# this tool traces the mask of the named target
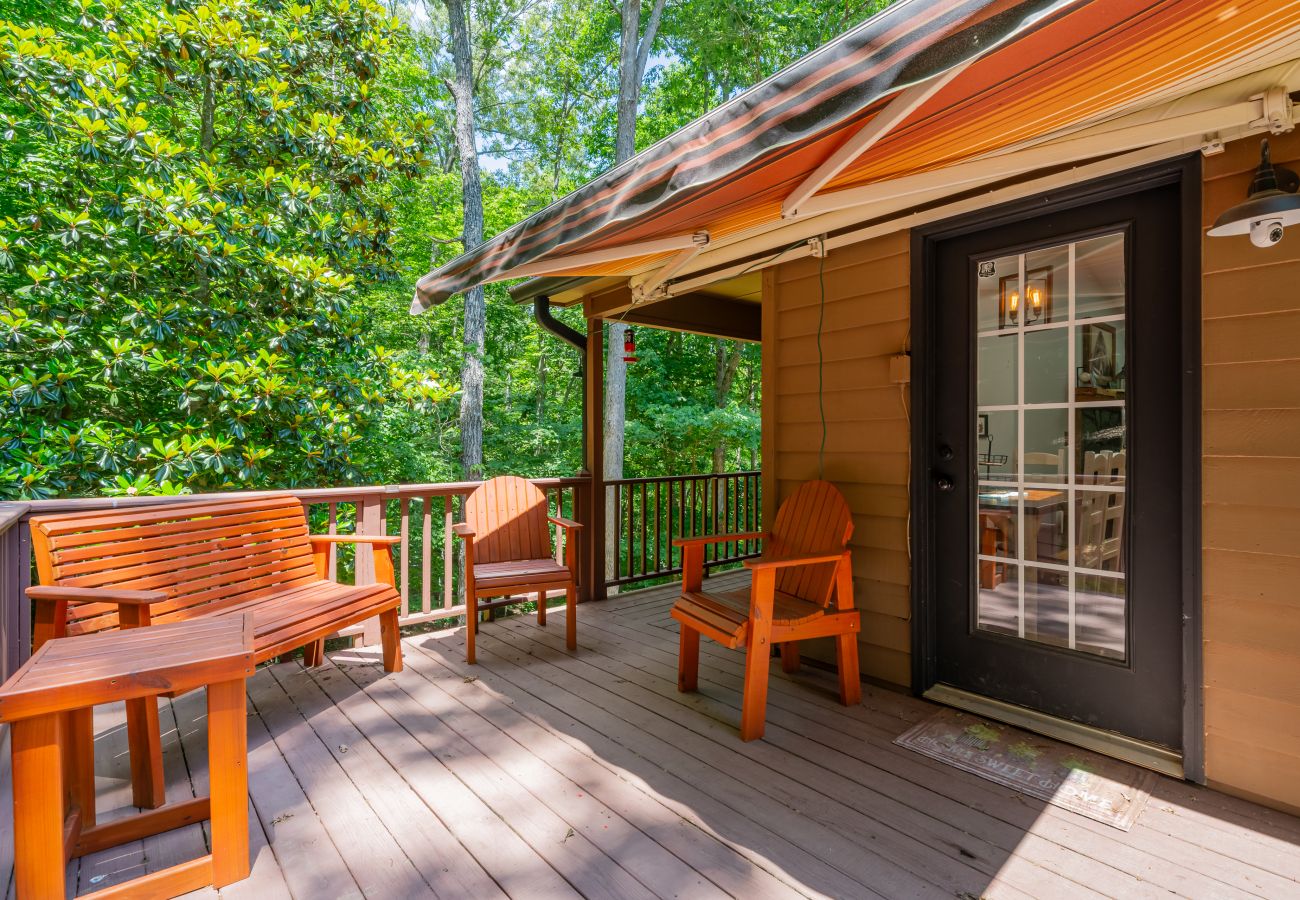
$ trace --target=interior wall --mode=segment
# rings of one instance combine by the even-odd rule
[[[1259,250],[1245,237],[1203,238],[1203,618],[1207,781],[1222,789],[1300,812],[1300,586],[1300,289],[1300,228],[1292,227],[1278,246]],[[1258,137],[1228,144],[1225,153],[1204,160],[1203,225],[1206,229],[1222,211],[1243,200],[1259,157]],[[1271,138],[1273,160],[1300,169],[1300,133]]]
[[[890,381],[890,357],[905,350],[909,336],[909,236],[901,232],[832,251],[824,260],[805,258],[765,270],[763,324],[763,435],[764,521],[772,521],[775,505],[803,481],[818,477],[821,431],[818,397],[818,322],[824,283],[825,299],[821,346],[824,362],[823,398],[827,424],[823,476],[841,489],[852,509],[855,524],[852,542],[855,600],[863,615],[860,650],[863,675],[902,686],[910,684],[910,574],[908,550],[909,390]]]

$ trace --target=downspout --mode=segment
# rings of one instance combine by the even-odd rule
[[[593,461],[586,459],[586,437],[588,422],[588,418],[585,364],[586,359],[587,337],[571,327],[555,318],[551,310],[550,298],[546,295],[539,295],[532,300],[535,318],[540,327],[578,350],[579,354],[579,365],[578,374],[583,383],[582,400],[582,429],[584,449],[583,467],[589,474],[592,470]],[[601,461],[594,461],[598,466]]]
[[[555,318],[552,312],[549,296],[540,295],[533,299],[534,312],[536,320],[543,329],[554,335],[577,349],[580,354],[580,363],[585,360],[585,355],[587,344],[586,336]]]

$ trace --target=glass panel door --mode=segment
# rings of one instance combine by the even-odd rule
[[[975,629],[1116,660],[1127,659],[1129,619],[1124,538],[1127,457],[1125,328],[1127,311],[1124,232],[1118,232],[1041,249],[976,262],[976,338],[975,481],[976,585]]]

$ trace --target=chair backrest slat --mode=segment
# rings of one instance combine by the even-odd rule
[[[465,501],[465,521],[476,533],[474,541],[474,559],[477,564],[529,559],[542,559],[550,556],[550,538],[547,520],[547,503],[545,494],[528,480],[515,476],[499,476],[481,484]]]
[[[853,521],[848,505],[841,493],[827,481],[810,481],[803,484],[780,505],[768,543],[768,550],[777,556],[844,550],[853,531]],[[835,563],[826,563],[779,569],[776,590],[825,606],[831,602],[833,595]]]
[[[30,521],[42,584],[72,586],[165,591],[169,599],[152,607],[154,622],[176,621],[255,599],[273,591],[317,581],[304,509],[293,495],[272,495],[267,497],[170,504],[135,509],[40,515]],[[117,610],[113,604],[73,604],[69,611],[69,634],[79,634],[117,627]]]

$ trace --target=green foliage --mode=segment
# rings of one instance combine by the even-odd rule
[[[169,492],[218,488],[455,480],[459,475],[458,407],[440,376],[461,366],[463,306],[459,298],[416,318],[406,312],[414,279],[460,252],[460,191],[442,0],[0,0],[0,410],[0,497]],[[496,234],[606,169],[612,163],[618,54],[619,5],[588,0],[471,0],[472,36],[487,234]],[[642,96],[638,147],[657,140],[874,12],[883,0],[669,0]],[[719,397],[720,362],[735,346],[708,338],[636,328],[639,361],[628,369],[626,473],[629,477],[752,467],[758,463],[759,355],[757,345],[740,348],[731,387]],[[489,285],[484,448],[488,474],[567,475],[581,466],[582,391],[576,351],[537,328],[530,307],[511,302],[504,285]],[[558,317],[585,331],[580,310],[558,310]]]
[[[75,28],[0,22],[0,155],[6,168],[0,195],[0,495],[36,497],[107,490],[136,493],[243,486],[338,483],[362,477],[369,436],[392,406],[424,414],[449,393],[434,373],[405,365],[405,355],[376,343],[358,299],[362,285],[381,284],[397,276],[391,182],[418,179],[426,168],[431,119],[384,96],[380,64],[411,53],[409,37],[376,0],[318,0],[309,4],[271,0],[173,0],[165,5],[79,0]]]

